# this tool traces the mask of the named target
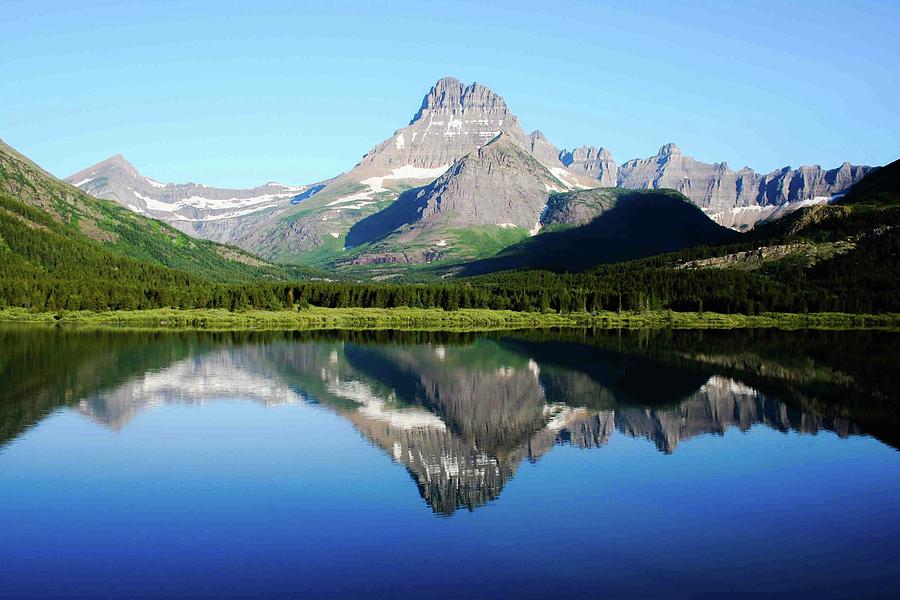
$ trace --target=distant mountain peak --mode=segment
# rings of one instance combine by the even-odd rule
[[[74,174],[66,179],[67,182],[71,183],[77,187],[101,177],[107,177],[114,176],[117,178],[124,178],[130,181],[142,179],[144,178],[133,165],[121,154],[117,154],[107,158],[102,161]]]
[[[671,142],[664,145],[659,149],[658,156],[669,156],[682,155],[683,153],[681,149],[674,143]]]
[[[135,166],[131,163],[120,153],[112,156],[102,161],[95,167],[104,167],[108,166],[120,168],[131,172],[136,177],[141,176]]]
[[[565,149],[559,153],[559,159],[566,168],[577,173],[583,173],[598,180],[600,187],[614,187],[616,183],[617,166],[610,151],[602,147],[584,145],[570,151]]]

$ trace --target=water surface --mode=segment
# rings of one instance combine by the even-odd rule
[[[900,587],[900,420],[896,405],[900,335],[880,332],[596,332],[574,331],[485,334],[370,333],[161,333],[13,328],[0,330],[0,597],[331,597],[596,597],[607,594],[694,596],[701,594],[838,597],[893,596]]]

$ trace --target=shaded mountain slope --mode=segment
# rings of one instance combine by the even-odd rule
[[[851,188],[837,203],[843,205],[849,205],[857,207],[888,208],[900,206],[900,159],[889,164],[871,171],[868,175]]]
[[[467,275],[510,269],[537,268],[565,271],[583,270],[598,264],[616,262],[649,256],[692,246],[720,243],[735,239],[739,235],[717,225],[679,193],[670,190],[638,191],[615,189],[599,189],[553,194],[541,221],[547,231],[509,247],[494,257],[473,263],[462,270]]]

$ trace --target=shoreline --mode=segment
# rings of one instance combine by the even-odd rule
[[[732,329],[737,328],[818,329],[875,329],[900,330],[900,313],[891,313],[878,315],[841,313],[766,313],[755,315],[675,312],[671,311],[574,313],[561,314],[479,309],[462,309],[451,311],[435,308],[311,308],[302,310],[267,311],[263,310],[231,311],[220,309],[159,309],[116,311],[80,311],[34,312],[21,308],[0,309],[0,323],[43,324],[159,329],[242,330],[276,329],[293,330],[349,329],[446,330],[470,331],[508,329],[581,328],[607,328]]]

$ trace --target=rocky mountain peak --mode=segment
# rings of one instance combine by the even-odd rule
[[[571,164],[583,161],[602,159],[605,160],[613,160],[613,155],[607,148],[583,145],[570,151],[564,150],[561,154],[561,160],[566,167]]]
[[[107,158],[102,161],[65,179],[79,188],[85,183],[101,178],[113,178],[117,180],[126,180],[131,181],[142,179],[142,175],[138,171],[122,154],[117,154]]]
[[[566,149],[559,153],[559,159],[566,168],[575,173],[584,173],[598,180],[600,187],[615,187],[617,178],[617,166],[610,151],[604,148],[585,145],[570,151]]]
[[[410,122],[411,126],[430,112],[435,112],[452,115],[470,111],[507,111],[508,108],[503,98],[489,88],[478,83],[474,83],[467,85],[452,77],[444,77],[436,82],[423,99],[420,109]]]
[[[389,138],[368,152],[348,177],[358,181],[374,176],[382,176],[397,170],[416,174],[419,179],[435,177],[461,157],[482,146],[502,132],[511,132],[522,139],[526,137],[516,117],[509,110],[503,98],[485,86],[477,83],[466,85],[453,78],[445,77],[434,84],[424,98],[419,109],[408,126],[398,130]]]
[[[674,156],[683,154],[681,149],[674,143],[667,143],[661,147],[657,155],[658,156]]]

